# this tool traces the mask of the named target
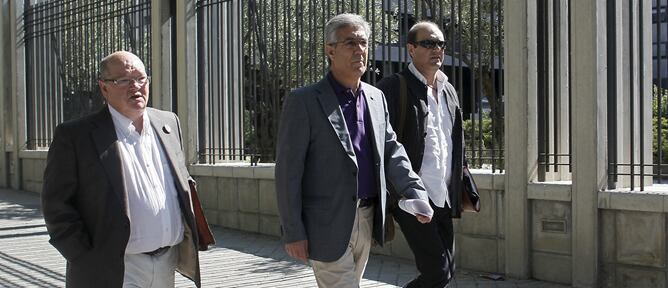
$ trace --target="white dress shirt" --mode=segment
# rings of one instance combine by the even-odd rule
[[[426,120],[426,132],[424,154],[419,175],[423,182],[430,198],[435,205],[439,207],[445,207],[446,203],[451,208],[447,185],[449,184],[452,170],[451,166],[452,152],[453,148],[452,141],[452,133],[453,125],[450,112],[448,108],[445,90],[445,84],[448,80],[446,75],[442,71],[438,70],[435,83],[436,87],[437,95],[434,95],[434,90],[429,86],[425,77],[410,62],[409,69],[421,82],[428,86],[427,91],[427,95],[429,111]]]
[[[166,246],[173,246],[181,242],[183,238],[184,228],[174,180],[165,152],[150,124],[147,113],[143,113],[143,126],[141,134],[136,131],[131,120],[109,106],[119,143],[128,202],[130,225],[131,230],[129,241],[126,248],[126,254],[137,254],[154,250]]]

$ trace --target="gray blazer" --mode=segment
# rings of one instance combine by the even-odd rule
[[[67,259],[66,280],[67,287],[121,287],[123,282],[125,249],[130,235],[127,198],[117,137],[110,112],[106,106],[102,110],[91,115],[58,125],[47,158],[42,196],[42,208],[51,244]],[[184,217],[185,231],[184,239],[177,247],[180,255],[177,270],[200,286],[199,260],[196,246],[197,238],[194,216],[192,210],[188,180],[189,176],[182,151],[179,120],[174,113],[148,108],[150,121],[170,162],[180,205]]]
[[[284,241],[288,243],[301,240],[309,240],[309,257],[314,260],[329,262],[339,259],[345,251],[351,235],[357,200],[357,165],[355,153],[342,111],[330,82],[325,78],[318,83],[292,91],[285,101],[279,126],[275,177],[278,205]],[[372,146],[374,151],[375,171],[379,202],[375,209],[373,239],[382,246],[385,219],[386,177],[397,189],[397,193],[406,198],[427,200],[428,196],[420,179],[412,170],[404,149],[396,140],[396,136],[389,123],[387,108],[383,93],[375,87],[362,82],[371,121]]]

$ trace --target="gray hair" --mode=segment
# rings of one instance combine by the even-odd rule
[[[325,26],[326,44],[334,43],[340,41],[337,38],[336,33],[339,29],[350,26],[357,28],[362,28],[365,32],[367,40],[371,32],[369,24],[362,16],[356,14],[344,13],[335,16],[328,21]]]

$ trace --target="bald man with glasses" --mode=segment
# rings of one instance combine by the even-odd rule
[[[397,133],[399,142],[403,144],[411,162],[412,168],[420,177],[425,185],[434,214],[431,223],[423,224],[415,221],[415,217],[397,208],[396,200],[388,199],[394,218],[398,222],[413,253],[420,275],[404,287],[445,287],[454,275],[454,235],[452,218],[460,218],[461,204],[454,194],[462,189],[462,174],[464,162],[464,144],[462,124],[462,114],[455,89],[448,81],[447,77],[440,69],[444,59],[445,43],[443,33],[434,22],[420,22],[412,26],[407,36],[407,48],[412,60],[407,69],[379,81],[376,86],[386,94],[391,125]]]
[[[150,81],[143,63],[136,55],[126,51],[117,51],[101,60],[98,84],[107,105],[97,112],[82,118],[62,123],[57,126],[48,154],[42,197],[42,208],[51,243],[67,261],[66,287],[174,287],[175,270],[192,280],[197,287],[201,286],[197,243],[198,238],[189,183],[192,179],[187,170],[181,142],[181,129],[175,113],[148,108],[149,86]]]

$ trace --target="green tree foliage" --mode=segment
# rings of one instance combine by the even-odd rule
[[[653,138],[653,163],[658,164],[668,164],[668,89],[666,89],[655,86],[653,88],[652,116]],[[661,147],[659,147],[659,142],[661,142]]]

